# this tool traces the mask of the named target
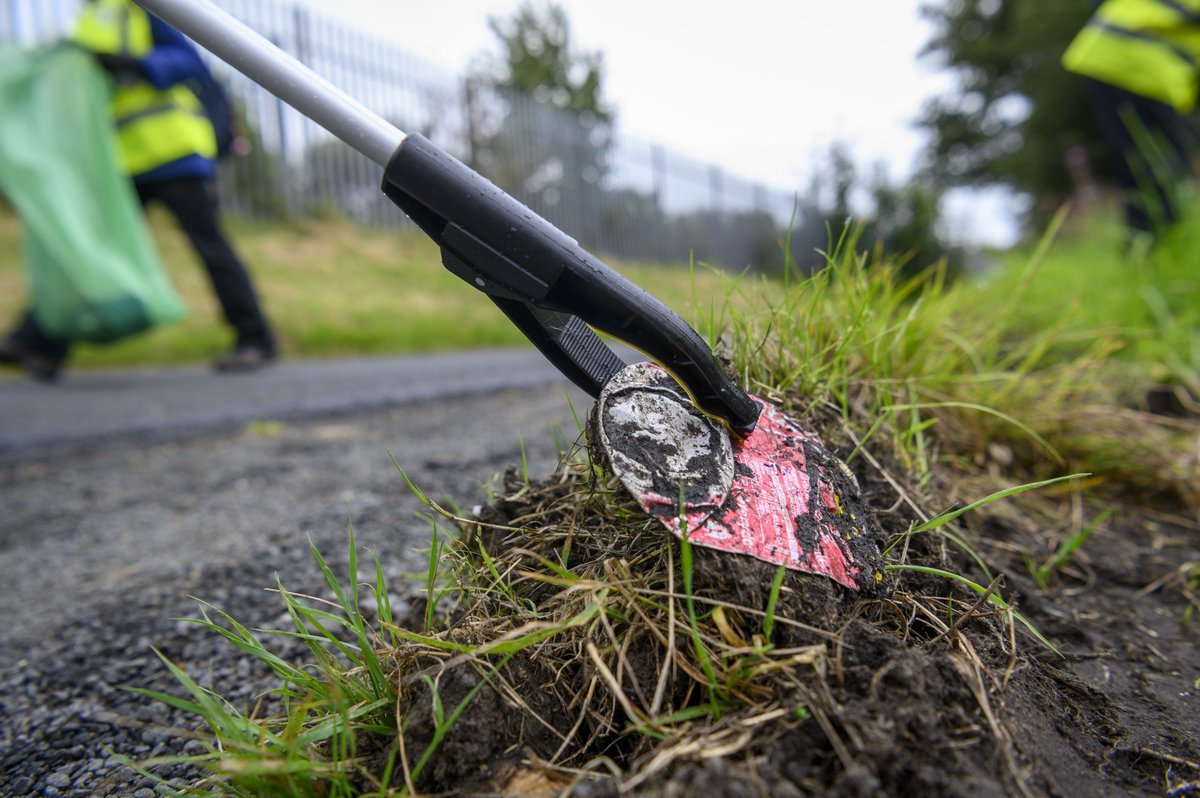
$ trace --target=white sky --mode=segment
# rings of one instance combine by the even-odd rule
[[[921,0],[743,0],[739,4],[674,0],[557,0],[567,10],[576,47],[605,53],[605,96],[616,108],[620,130],[719,165],[737,174],[790,191],[807,189],[809,175],[834,140],[845,142],[864,175],[882,160],[894,180],[910,174],[925,139],[913,125],[925,99],[951,85],[949,77],[916,58],[931,31],[917,13]],[[489,16],[511,17],[520,0],[302,0],[315,11],[394,42],[438,66],[460,75],[479,53],[496,50],[496,39],[487,26]],[[959,197],[946,206],[955,239],[1003,243],[1014,235],[1004,197]]]

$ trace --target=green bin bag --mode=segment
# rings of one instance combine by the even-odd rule
[[[30,287],[32,312],[45,333],[64,340],[105,342],[119,339],[186,316],[186,310],[166,277],[129,178],[120,171],[108,103],[110,79],[88,53],[70,43],[38,48],[0,47],[0,189],[20,214],[25,228],[25,265]]]

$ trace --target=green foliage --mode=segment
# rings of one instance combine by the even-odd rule
[[[1078,78],[1061,67],[1061,54],[1090,15],[1092,4],[1081,0],[1048,3],[1043,0],[931,0],[922,7],[922,13],[936,29],[924,52],[956,75],[958,84],[947,94],[931,101],[923,111],[922,124],[932,134],[931,163],[939,179],[952,185],[1007,185],[1040,198],[1051,198],[1035,209],[1042,220],[1073,187],[1064,155],[1078,144],[1100,154],[1099,137]]]
[[[1190,624],[1195,617],[1197,609],[1200,609],[1200,561],[1183,564],[1180,569],[1180,580],[1183,584],[1181,591],[1189,602],[1189,606],[1185,610],[1183,617],[1184,622]]]
[[[700,664],[706,680],[705,684],[709,697],[708,708],[714,718],[720,718],[721,704],[725,699],[708,650],[705,645],[698,621],[694,588],[694,553],[689,537],[685,519],[681,517],[680,560],[686,607],[691,640],[696,659]],[[681,485],[680,508],[684,505]]]
[[[915,524],[904,534],[894,539],[884,551],[885,556],[912,535],[924,532],[934,532],[961,549],[977,564],[986,577],[995,583],[990,588],[985,588],[964,575],[939,568],[909,563],[890,563],[884,566],[888,571],[910,571],[941,576],[952,579],[968,586],[985,597],[988,602],[1010,612],[1038,641],[1056,653],[1062,654],[1028,619],[1011,608],[998,591],[1000,578],[994,576],[974,547],[969,544],[964,536],[949,526],[951,522],[963,515],[1002,499],[1047,487],[1062,482],[1088,476],[1087,474],[1074,474],[1057,478],[1005,488],[961,507],[939,513],[923,523]],[[1060,565],[1090,536],[1090,528],[1086,535],[1076,536],[1074,543],[1063,551],[1061,560],[1057,560],[1056,565]],[[1045,585],[1038,582],[1044,590]]]
[[[1088,523],[1080,527],[1076,532],[1060,541],[1053,555],[1048,561],[1036,565],[1031,561],[1027,562],[1029,569],[1040,589],[1045,590],[1048,586],[1055,572],[1070,561],[1076,551],[1084,545],[1100,524],[1105,521],[1116,511],[1109,507],[1096,516]]]
[[[551,664],[555,679],[536,688],[597,726],[560,749],[587,739],[645,754],[627,761],[650,762],[657,741],[711,751],[711,731],[830,715],[820,690],[789,692],[832,666],[828,642],[784,649],[785,629],[805,626],[780,611],[787,573],[779,567],[763,600],[739,605],[715,596],[686,533],[677,548],[655,521],[634,509],[602,471],[577,462],[546,481],[514,476],[496,505],[513,508],[509,527],[454,517],[439,507],[399,470],[419,499],[462,526],[465,534],[447,545],[436,530],[423,580],[429,610],[408,629],[398,627],[377,560],[373,581],[360,582],[352,537],[348,581],[338,579],[314,548],[331,599],[301,597],[279,588],[296,630],[286,633],[308,643],[314,664],[302,666],[278,659],[252,630],[206,608],[199,621],[275,671],[282,681],[283,714],[267,716],[235,708],[168,662],[185,695],[149,694],[205,718],[216,740],[207,754],[188,760],[211,768],[224,793],[249,796],[387,794],[400,791],[400,771],[408,791],[478,693],[504,682],[513,660]],[[912,523],[883,554],[902,586],[882,602],[863,596],[864,620],[880,607],[909,644],[925,646],[978,633],[961,629],[979,611],[1020,626],[1053,651],[1055,646],[1005,598],[968,529],[954,526],[963,515],[1038,489],[1043,498],[1073,471],[1088,471],[1127,490],[1145,479],[1157,494],[1194,491],[1194,435],[1125,408],[1116,399],[1167,362],[1143,333],[1170,316],[1188,319],[1186,273],[1196,228],[1185,225],[1134,264],[1116,255],[1100,257],[1096,242],[1058,239],[1063,213],[1036,247],[982,282],[947,283],[938,268],[908,278],[879,248],[861,253],[855,228],[836,241],[821,272],[784,284],[749,277],[725,283],[726,295],[707,312],[710,341],[727,340],[735,371],[748,387],[821,420],[849,448],[856,467],[867,461],[925,523]],[[957,475],[978,477],[993,445],[1011,449],[1011,460],[977,497],[935,515],[921,509]],[[407,760],[402,736],[412,707],[396,697],[419,688],[432,706],[432,735]],[[1084,546],[1102,515],[1061,542],[1049,561],[1031,571],[1043,585]],[[439,692],[438,674],[464,663],[480,678],[452,703]],[[1200,568],[1189,562],[1170,578],[1195,610]],[[360,589],[374,589],[379,622],[363,620]],[[634,660],[656,665],[657,685],[634,679]],[[362,742],[371,735],[385,756],[364,757]],[[943,553],[955,547],[967,555],[957,569]],[[983,583],[964,572],[973,562],[986,577]],[[440,600],[454,598],[453,613],[438,613]],[[945,579],[967,588],[947,592]],[[1125,361],[1110,356],[1125,345]],[[1009,632],[993,621],[992,634]]]
[[[1200,246],[1200,207],[1194,202],[1183,207],[1181,220],[1166,231],[1153,248],[1131,248],[1123,245],[1123,229],[1118,219],[1102,216],[1079,219],[1077,234],[1054,242],[1037,268],[1025,268],[1026,252],[1018,251],[1006,256],[1006,265],[989,276],[986,295],[995,300],[1018,293],[1022,301],[1011,304],[1011,324],[1020,335],[1051,328],[1058,332],[1049,343],[1052,357],[1064,359],[1076,356],[1091,345],[1090,331],[1102,330],[1112,337],[1115,359],[1140,374],[1129,383],[1140,391],[1124,398],[1139,402],[1150,383],[1181,385],[1200,397],[1200,343],[1195,332],[1200,325],[1200,283],[1195,279],[1194,254]]]
[[[730,288],[734,298],[707,323],[728,331],[734,369],[751,387],[808,398],[803,410],[825,404],[836,406],[845,418],[863,414],[872,420],[866,435],[876,444],[882,435],[920,485],[930,478],[940,452],[964,464],[986,462],[994,445],[1009,448],[1032,482],[1074,471],[1094,472],[1101,479],[1188,496],[1192,492],[1186,441],[1162,425],[1150,423],[1127,407],[1152,383],[1152,375],[1181,370],[1123,307],[1144,315],[1144,293],[1126,287],[1144,283],[1168,297],[1165,269],[1187,271],[1189,259],[1162,263],[1163,271],[1129,269],[1119,274],[1091,258],[1062,259],[1059,253],[1075,246],[1055,239],[1065,216],[1059,216],[1034,251],[1021,253],[1009,267],[981,282],[962,280],[948,285],[939,269],[901,280],[897,263],[879,251],[861,251],[854,233],[835,243],[824,270],[786,287],[783,298],[754,299],[749,280]],[[1183,290],[1171,328],[1190,315]],[[1141,343],[1125,362],[1112,356],[1133,340]],[[1095,297],[1097,306],[1080,312]]]
[[[499,74],[492,81],[494,86],[531,94],[538,100],[559,109],[588,114],[605,121],[611,119],[612,111],[602,98],[603,55],[596,51],[578,51],[572,40],[568,17],[564,8],[554,3],[538,4],[526,1],[522,3],[511,19],[490,18],[489,27],[499,40],[503,51]]]
[[[902,275],[913,276],[934,265],[941,259],[948,258],[947,269],[956,274],[960,254],[952,250],[941,235],[941,199],[938,189],[929,181],[919,176],[899,185],[892,182],[883,171],[878,170],[870,188],[874,206],[874,212],[867,237],[884,251],[891,253],[900,261]]]
[[[740,271],[748,265],[770,268],[779,262],[780,225],[764,210],[703,209],[675,214],[662,207],[661,187],[643,189],[614,185],[610,180],[615,108],[603,97],[603,53],[579,50],[572,38],[567,13],[555,3],[524,2],[510,18],[489,20],[500,52],[481,59],[467,83],[469,164],[497,185],[591,249],[602,243],[606,255],[645,257],[658,252],[661,259],[693,253],[700,260]],[[652,158],[662,157],[656,148]]]
[[[996,492],[963,507],[955,508],[945,511],[914,527],[911,532],[919,532],[937,529],[959,517],[980,507],[1016,494],[1048,486],[1066,480],[1078,479],[1089,475],[1085,474],[1075,474],[1007,488]]]
[[[447,717],[436,683],[430,676],[422,674],[421,678],[428,688],[433,698],[435,717],[435,728],[431,739],[418,761],[412,769],[410,779],[415,781],[438,748],[449,731],[467,707],[483,688],[490,684],[486,674],[481,678],[474,685],[455,706]],[[507,663],[513,654],[507,654],[499,663],[497,670]]]
[[[917,564],[889,564],[884,567],[888,570],[894,572],[908,571],[938,576],[949,579],[968,586],[977,593],[985,597],[987,602],[1001,609],[1012,613],[1014,619],[1020,623],[1043,645],[1055,653],[1062,656],[1061,651],[1050,642],[1026,617],[1012,608],[1009,603],[996,593],[964,576],[944,569],[918,565]]]
[[[187,619],[219,635],[252,660],[266,664],[282,682],[275,692],[282,714],[262,716],[260,706],[245,712],[196,682],[184,669],[159,655],[188,695],[184,697],[138,688],[134,690],[201,717],[207,723],[214,737],[206,754],[160,759],[142,764],[147,767],[169,762],[187,762],[209,769],[215,790],[191,789],[185,795],[279,796],[358,796],[364,782],[386,795],[395,757],[392,752],[383,776],[363,770],[358,749],[364,739],[397,734],[396,682],[381,653],[397,640],[391,632],[391,604],[379,561],[375,560],[374,583],[359,581],[357,548],[350,528],[347,582],[339,580],[315,546],[309,546],[335,600],[325,600],[291,593],[279,583],[278,590],[294,626],[293,630],[251,630],[221,610],[202,604],[200,617]],[[306,642],[313,661],[298,666],[280,657],[265,643],[262,634],[292,637]],[[358,596],[362,589],[374,590],[379,629],[368,625]]]
[[[762,626],[762,637],[766,643],[770,644],[775,622],[775,616],[784,578],[787,572],[787,566],[781,563],[777,568],[771,585]]]
[[[735,354],[737,367],[752,383],[813,398],[814,403],[828,397],[848,414],[852,405],[865,406],[873,419],[891,415],[887,426],[896,438],[899,450],[912,453],[914,470],[925,469],[919,462],[928,418],[956,412],[952,407],[932,405],[955,399],[973,407],[992,407],[995,393],[1019,383],[1025,375],[1005,374],[1001,327],[970,313],[971,295],[963,288],[945,286],[941,271],[934,271],[899,280],[897,262],[859,248],[861,226],[835,243],[824,268],[805,280],[788,287],[782,300],[763,312],[743,314],[727,303],[728,318],[715,319],[716,326],[731,325],[737,342],[744,342],[746,358]],[[986,381],[971,379],[980,370],[988,370]],[[965,389],[960,395],[954,391],[955,384]]]
[[[599,52],[580,51],[573,43],[566,11],[557,4],[524,2],[510,19],[491,18],[489,24],[498,41],[501,55],[488,58],[469,81],[471,165],[511,195],[567,229],[573,237],[585,242],[601,239],[604,179],[608,172],[608,155],[613,143],[613,110],[603,99],[603,58]]]

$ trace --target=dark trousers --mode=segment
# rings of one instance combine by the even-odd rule
[[[1191,177],[1190,154],[1193,148],[1193,137],[1184,120],[1173,107],[1096,80],[1087,79],[1086,86],[1089,100],[1114,166],[1116,178],[1124,194],[1125,222],[1131,230],[1153,233],[1178,220],[1177,186]]]
[[[260,304],[249,273],[224,234],[218,218],[218,206],[211,182],[203,178],[187,178],[134,185],[143,206],[155,201],[162,203],[175,218],[205,267],[226,320],[235,331],[237,346],[259,346],[274,351],[275,341]],[[27,311],[12,336],[41,355],[58,360],[66,358],[70,343],[49,336],[39,327],[32,313]]]

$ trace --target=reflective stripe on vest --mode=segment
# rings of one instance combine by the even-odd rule
[[[195,153],[210,158],[216,157],[215,134],[199,100],[189,88],[180,84],[161,91],[146,81],[137,81],[131,84],[118,84],[114,89],[110,107],[116,128],[120,163],[127,175],[136,176]],[[75,41],[92,51],[143,57],[153,49],[153,42],[149,18],[144,10],[128,0],[95,0],[86,4],[81,13],[75,32]]]
[[[1197,67],[1200,60],[1200,0],[1107,0],[1070,45],[1063,57],[1063,65],[1071,71],[1094,78],[1145,97],[1171,105],[1184,114],[1195,106],[1197,98]]]
[[[94,52],[121,54],[142,57],[152,49],[153,43],[149,18],[141,8],[125,0],[93,0],[85,4],[77,21],[74,38],[77,43]]]

